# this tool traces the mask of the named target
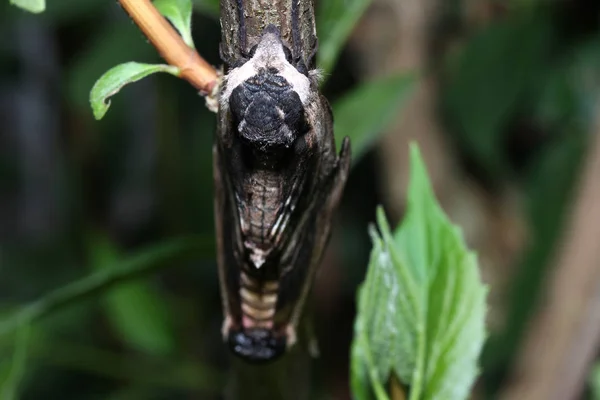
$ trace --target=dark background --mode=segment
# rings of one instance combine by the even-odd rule
[[[314,399],[348,399],[348,361],[357,286],[363,278],[371,245],[366,231],[377,204],[384,203],[394,225],[402,217],[408,140],[417,140],[424,154],[438,197],[453,221],[463,227],[468,242],[479,253],[484,279],[491,285],[489,320],[490,337],[482,359],[482,374],[473,398],[495,398],[514,382],[510,377],[522,345],[553,267],[589,145],[598,133],[600,74],[600,2],[589,0],[553,1],[424,1],[422,7],[409,0],[375,0],[358,22],[323,90],[333,102],[368,79],[390,72],[419,70],[423,80],[380,142],[354,166],[336,222],[335,231],[313,292],[312,311],[322,357],[313,363]],[[35,16],[0,2],[0,306],[4,315],[52,290],[112,264],[126,255],[174,237],[197,234],[213,249],[212,143],[216,117],[204,108],[204,100],[185,82],[163,74],[132,84],[112,99],[111,109],[102,121],[94,121],[88,100],[89,90],[102,73],[122,61],[160,62],[157,53],[114,1],[51,0],[45,13]],[[25,375],[20,387],[21,399],[217,399],[226,381],[230,357],[220,337],[221,314],[216,265],[212,249],[195,261],[174,263],[171,267],[55,313],[31,327]],[[193,23],[196,48],[212,64],[217,66],[220,33],[214,5],[197,2]],[[14,339],[0,337],[0,380],[10,374]]]

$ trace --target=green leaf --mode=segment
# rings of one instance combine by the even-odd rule
[[[18,397],[18,386],[21,381],[25,371],[25,366],[27,358],[27,350],[29,338],[30,324],[23,324],[17,332],[15,347],[11,365],[6,378],[0,386],[0,400],[16,400]]]
[[[191,31],[192,5],[191,0],[155,0],[153,4],[157,8],[159,12],[169,20],[179,32],[186,44],[192,48],[195,48]]]
[[[416,75],[403,73],[365,83],[356,88],[334,103],[332,107],[334,118],[334,131],[336,135],[336,140],[339,146],[345,136],[349,136],[352,144],[353,162],[356,163],[373,145],[391,121],[399,112],[400,107],[415,87]]]
[[[180,70],[176,67],[162,64],[146,64],[133,62],[129,62],[113,67],[97,80],[90,93],[90,101],[95,118],[99,120],[105,115],[110,105],[108,98],[119,92],[122,87],[129,83],[135,82],[151,74],[159,72],[166,72],[179,77]]]
[[[101,270],[79,280],[66,285],[55,290],[15,312],[10,316],[0,321],[0,336],[12,332],[25,324],[29,324],[66,306],[77,303],[95,295],[102,293],[120,283],[124,283],[150,273],[160,267],[164,267],[167,262],[180,258],[195,256],[203,256],[213,251],[213,243],[198,237],[176,239],[157,245],[126,258],[109,268]]]
[[[169,317],[169,313],[164,301],[160,299],[148,281],[134,281],[122,285],[109,292],[104,298],[106,311],[113,326],[121,335],[124,341],[134,348],[147,353],[158,355],[169,355],[175,348],[172,323]],[[118,263],[121,257],[118,251],[106,236],[96,234],[91,237],[89,246],[92,266],[95,270],[100,271],[109,268]]]
[[[160,58],[154,47],[143,41],[138,27],[126,18],[101,25],[95,34],[87,43],[85,49],[70,62],[64,74],[65,78],[65,91],[68,101],[78,107],[90,107],[90,89],[98,78],[113,66],[134,59],[148,60],[149,63],[161,63]],[[53,8],[51,7],[46,13],[50,13]]]
[[[44,11],[46,7],[45,0],[10,0],[11,4],[33,13],[40,13]]]
[[[355,325],[355,335],[352,347],[351,380],[353,392],[357,399],[368,399],[371,387],[377,395],[393,373],[409,388],[411,400],[465,400],[478,373],[478,360],[485,338],[485,300],[487,289],[481,282],[475,255],[467,249],[460,230],[450,222],[436,201],[417,147],[411,147],[411,175],[405,220],[392,234],[382,209],[377,210],[379,233],[372,229],[373,247],[366,278],[358,294],[358,313]]]
[[[319,2],[319,7],[317,11],[317,28],[319,40],[318,66],[326,73],[330,73],[334,66],[344,44],[355,26],[371,2],[371,0],[329,0]]]

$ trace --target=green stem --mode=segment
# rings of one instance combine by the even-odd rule
[[[151,246],[151,248],[143,251],[119,263],[112,268],[101,270],[51,292],[41,298],[25,306],[0,323],[0,336],[13,332],[21,326],[34,322],[47,315],[61,308],[101,293],[120,283],[132,280],[151,273],[160,268],[169,260],[185,258],[206,254],[213,251],[213,243],[201,237],[192,237],[172,240],[164,244]]]

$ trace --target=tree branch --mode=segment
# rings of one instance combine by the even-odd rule
[[[265,27],[272,24],[278,27],[282,38],[291,49],[297,45],[302,56],[307,64],[313,51],[316,47],[316,30],[313,0],[283,0],[261,1],[239,0],[220,0],[221,10],[220,18],[222,29],[222,42],[221,47],[224,61],[237,59],[241,51],[246,52],[258,41]],[[298,12],[297,19],[298,43],[294,43],[293,30],[294,12]]]
[[[150,41],[169,65],[177,67],[181,70],[181,78],[186,80],[204,95],[213,95],[216,88],[218,75],[216,69],[203,59],[194,49],[189,47],[175,30],[153,5],[150,0],[118,0],[121,5],[140,29]]]

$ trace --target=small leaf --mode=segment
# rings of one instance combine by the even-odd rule
[[[354,27],[368,7],[372,0],[329,0],[319,2],[319,7],[317,13],[317,26],[319,41],[318,66],[327,73],[330,73],[333,68],[341,50]]]
[[[135,82],[151,74],[159,72],[166,72],[179,77],[180,70],[177,67],[160,64],[147,64],[132,62],[128,62],[114,67],[109,70],[96,81],[90,93],[90,101],[95,118],[99,120],[105,115],[110,105],[108,98],[119,92],[122,87],[129,83]]]
[[[446,217],[435,198],[417,148],[411,147],[411,172],[406,217],[393,235],[380,208],[377,213],[379,232],[371,232],[374,242],[366,278],[358,294],[358,312],[352,349],[351,380],[356,399],[367,399],[364,388],[370,387],[377,391],[395,374],[410,389],[409,400],[465,400],[478,373],[478,360],[485,338],[485,298],[487,289],[481,282],[475,255],[467,249],[460,232]]]
[[[138,27],[126,18],[116,20],[98,27],[98,32],[86,42],[86,48],[71,61],[65,71],[65,92],[67,100],[78,107],[90,107],[90,89],[98,78],[102,75],[111,67],[122,63],[128,60],[137,59],[148,60],[149,63],[160,63],[160,59],[154,47],[146,44],[140,38],[140,32]],[[107,0],[102,0],[105,6]],[[54,9],[53,6],[47,13]]]
[[[412,74],[400,74],[365,83],[344,96],[333,104],[334,128],[337,144],[341,145],[342,140],[345,136],[349,136],[352,144],[353,162],[356,163],[372,146],[383,132],[394,116],[398,115],[400,106],[408,97],[415,85],[416,77]]]
[[[157,8],[159,12],[169,20],[179,32],[186,44],[194,49],[194,45],[191,30],[192,6],[191,0],[155,0],[153,4]]]
[[[44,11],[46,7],[45,0],[10,0],[11,4],[30,12],[35,13],[40,13]]]
[[[108,293],[105,297],[105,309],[113,326],[121,335],[124,341],[134,348],[154,355],[167,355],[173,351],[175,347],[173,335],[173,329],[166,305],[159,299],[148,281],[135,281],[124,284]],[[91,237],[90,244],[91,265],[95,270],[100,271],[109,268],[118,263],[121,257],[118,251],[105,235],[96,234]]]

